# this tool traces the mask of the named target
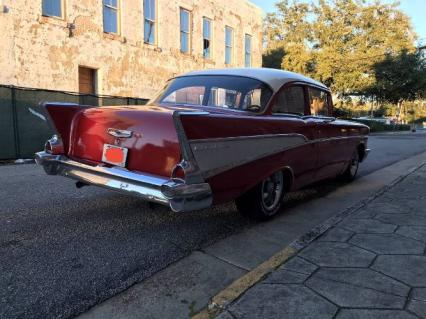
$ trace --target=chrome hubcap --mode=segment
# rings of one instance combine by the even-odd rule
[[[352,176],[354,176],[357,172],[358,167],[359,163],[358,156],[355,154],[351,161],[350,168],[351,177]]]
[[[281,197],[283,190],[284,183],[283,182],[283,176],[281,172],[277,172],[265,179],[262,183],[262,203],[266,210],[273,210],[277,205],[281,199]]]

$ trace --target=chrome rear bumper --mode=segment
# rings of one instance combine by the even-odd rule
[[[186,184],[183,180],[177,179],[170,179],[150,174],[132,172],[122,168],[117,167],[91,166],[70,159],[65,156],[59,155],[53,155],[46,152],[39,152],[35,154],[35,159],[37,164],[43,166],[47,174],[52,175],[61,175],[91,185],[99,186],[124,193],[138,196],[148,201],[159,203],[165,205],[169,205],[172,210],[176,212],[190,211],[209,207],[212,203],[212,193],[209,183]]]

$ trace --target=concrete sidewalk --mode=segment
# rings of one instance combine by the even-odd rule
[[[342,220],[271,273],[263,280],[257,283],[231,304],[217,317],[222,319],[241,318],[317,318],[335,318],[339,319],[372,318],[376,319],[387,318],[426,318],[426,166],[423,166],[367,204]]]

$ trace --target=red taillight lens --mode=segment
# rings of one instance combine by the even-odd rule
[[[174,168],[172,172],[172,178],[176,178],[184,180],[185,178],[185,172],[183,167],[179,162]]]
[[[62,154],[64,153],[64,149],[62,141],[57,135],[55,135],[45,143],[45,151],[48,153],[56,155],[57,154]]]

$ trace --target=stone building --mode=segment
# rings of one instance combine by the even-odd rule
[[[167,79],[177,74],[196,69],[251,66],[256,67],[261,65],[262,35],[262,10],[245,0],[71,0],[0,0],[0,84],[46,89],[145,98],[151,98]]]

